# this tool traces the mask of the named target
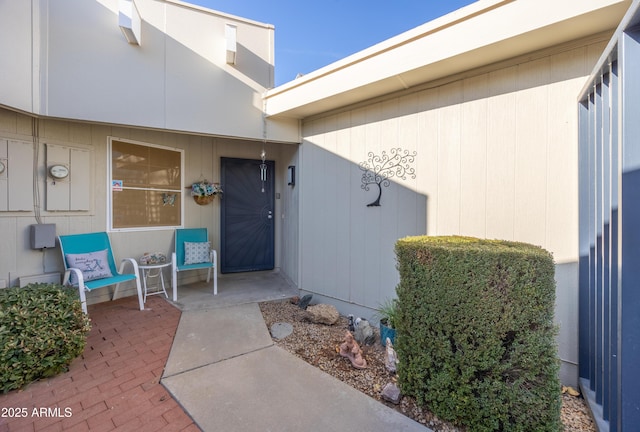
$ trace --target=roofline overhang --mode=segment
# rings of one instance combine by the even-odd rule
[[[633,0],[632,4],[623,18],[615,31],[585,84],[580,93],[578,99],[580,101],[585,101],[592,89],[593,83],[598,81],[597,77],[607,73],[610,69],[610,64],[617,59],[617,48],[623,39],[624,33],[630,29],[640,27],[640,0]]]
[[[179,0],[163,0],[167,3],[169,3],[177,6],[207,14],[214,15],[234,21],[242,22],[246,24],[269,29],[275,29],[275,26],[273,24],[261,22],[246,18],[230,14],[209,8],[197,5]]]
[[[264,96],[267,116],[301,119],[428,83],[443,78],[609,30],[615,29],[632,0],[583,0],[579,1],[531,0],[481,0],[382,42],[266,92]]]

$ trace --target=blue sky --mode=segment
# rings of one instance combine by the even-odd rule
[[[294,79],[298,73],[306,74],[373,45],[474,2],[470,0],[398,0],[392,1],[366,0],[326,0],[315,2],[284,0],[185,0],[191,3],[234,15],[275,25],[275,84],[279,85]]]

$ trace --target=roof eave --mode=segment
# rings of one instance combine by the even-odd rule
[[[269,91],[265,94],[267,115],[300,119],[426,83],[459,73],[615,28],[632,0],[593,0],[577,2],[559,2],[552,0],[481,0],[468,6],[411,30]]]

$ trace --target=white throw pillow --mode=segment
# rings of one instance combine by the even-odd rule
[[[83,254],[67,254],[65,255],[67,262],[68,268],[76,268],[82,271],[84,281],[112,277],[113,275],[110,269],[108,261],[107,251],[106,249],[101,251],[91,252]],[[77,284],[77,280],[72,272],[70,282],[73,284]]]
[[[184,242],[185,252],[184,265],[203,263],[207,262],[211,262],[210,255],[210,242]]]

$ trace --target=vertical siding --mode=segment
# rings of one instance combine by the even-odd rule
[[[287,145],[280,148],[281,154],[279,158],[282,165],[278,171],[279,172],[290,166],[295,166],[295,185],[288,185],[286,181],[282,182],[282,187],[281,202],[276,201],[276,213],[282,216],[276,220],[276,224],[281,219],[281,225],[276,225],[276,236],[279,236],[280,242],[276,241],[276,255],[281,257],[280,267],[284,275],[293,283],[297,285],[299,281],[299,215],[298,211],[300,196],[300,173],[299,171],[300,165],[298,153],[298,145]],[[287,179],[286,174],[283,179]]]
[[[488,114],[487,103],[489,76],[485,74],[478,77],[468,79],[463,81],[463,99],[461,116],[462,122],[461,128],[460,173],[461,188],[460,193],[460,201],[461,209],[467,208],[477,210],[473,212],[460,211],[460,234],[484,238],[486,234],[487,212],[486,204],[487,198],[487,179],[488,175],[487,162],[487,118]]]
[[[440,174],[438,140],[439,130],[437,126],[438,113],[437,109],[437,88],[418,93],[419,103],[417,107],[417,125],[418,143],[416,149],[419,153],[416,162],[416,172],[418,176],[416,186],[418,192],[426,196],[426,233],[430,235],[437,235],[438,215],[436,201],[437,196],[432,192],[437,190],[438,178]]]
[[[47,211],[42,207],[42,222],[55,224],[57,235],[107,230],[107,160],[108,156],[107,145],[109,137],[117,137],[138,142],[184,149],[185,159],[184,183],[188,185],[202,176],[212,181],[220,181],[220,157],[234,157],[258,159],[263,143],[219,138],[194,136],[158,131],[53,120],[39,120],[39,151],[38,168],[40,175],[38,182],[41,203],[46,202],[45,148],[47,143],[92,152],[88,201],[90,205],[89,211]],[[32,204],[28,211],[16,212],[0,211],[0,231],[7,247],[0,249],[0,285],[15,286],[19,277],[47,272],[61,272],[63,268],[59,248],[42,252],[29,249],[29,225],[37,223]],[[297,145],[282,146],[269,143],[266,147],[267,158],[276,162],[276,192],[282,196],[276,203],[276,267],[281,268],[290,279],[297,282],[297,232],[297,191],[286,185],[286,170],[289,165],[295,165]],[[110,233],[112,244],[116,258],[141,256],[145,252],[159,251],[168,255],[173,249],[173,229],[161,230]],[[219,245],[220,217],[218,199],[208,206],[198,206],[186,192],[185,196],[183,226],[208,228],[213,245]],[[0,108],[0,139],[19,140],[28,143],[32,142],[32,121],[30,117]],[[88,295],[90,303],[109,299],[105,289]],[[279,235],[285,229],[294,247],[282,247],[284,236]],[[27,199],[32,203],[31,188],[27,188]],[[25,167],[31,169],[34,162],[30,159]],[[187,275],[194,279],[197,275]],[[16,194],[19,188],[11,191]],[[286,215],[287,223],[282,222]]]
[[[438,103],[439,107],[438,114],[438,171],[436,195],[437,220],[436,231],[441,234],[456,234],[460,233],[461,166],[460,162],[461,156],[461,137],[462,109],[461,104],[463,100],[463,82],[459,81],[440,88],[438,92]],[[430,155],[425,155],[421,157],[430,157]]]
[[[487,125],[487,188],[486,211],[486,237],[510,240],[514,240],[514,221],[516,200],[515,169],[516,148],[514,144],[516,139],[516,112],[517,87],[516,82],[518,69],[516,66],[489,73],[487,108],[487,118],[492,120]]]
[[[575,385],[577,381],[577,344],[576,340],[578,235],[577,146],[577,117],[575,99],[604,42],[598,42],[535,58],[424,90],[369,104],[352,110],[307,120],[303,123],[302,168],[305,179],[304,199],[301,203],[301,231],[304,238],[301,268],[301,288],[333,299],[345,310],[358,306],[375,309],[384,299],[394,296],[397,279],[393,249],[396,239],[408,235],[464,235],[522,241],[542,246],[552,252],[557,262],[558,299],[560,356],[565,361],[563,381]],[[357,165],[366,160],[368,152],[377,154],[398,147],[418,153],[414,165],[418,178],[392,182],[391,186],[383,189],[381,207],[367,209],[366,204],[376,199],[377,187],[366,193],[360,187],[361,173]],[[305,256],[310,245],[307,239],[314,239],[312,257]],[[327,230],[340,233],[336,240]],[[350,227],[346,236],[344,226]]]
[[[357,304],[365,304],[367,291],[366,280],[363,276],[370,267],[365,250],[364,239],[368,236],[374,235],[365,224],[365,218],[368,214],[365,205],[368,201],[362,199],[361,178],[362,173],[356,164],[366,159],[365,143],[367,142],[365,133],[366,115],[366,110],[360,109],[343,116],[349,118],[350,124],[348,139],[343,145],[349,147],[349,157],[346,161],[350,175],[348,183],[342,185],[341,192],[349,196],[349,206],[347,207],[349,216],[349,237],[340,244],[341,254],[341,261],[351,263],[346,272],[341,275],[349,287],[347,292],[343,292],[339,299],[346,299]],[[367,198],[371,197],[367,193]],[[300,270],[304,272],[304,267]]]
[[[569,100],[576,97],[575,88],[584,85],[584,80],[579,76],[592,65],[586,63],[585,59],[590,58],[586,48],[578,49],[551,58],[551,77],[552,83],[549,87],[550,93],[554,96],[549,105],[548,118],[549,125],[555,123],[553,136],[549,135],[549,150],[547,154],[547,176],[549,180],[547,186],[548,206],[555,212],[547,212],[546,221],[547,230],[546,235],[546,242],[550,248],[562,256],[568,256],[575,253],[575,248],[578,243],[578,228],[574,225],[569,231],[562,220],[553,216],[554,213],[562,214],[568,220],[574,221],[578,220],[578,207],[574,201],[567,201],[557,186],[559,179],[563,179],[564,187],[569,191],[578,191],[578,165],[575,158],[578,153],[578,130],[575,112],[563,109],[552,101],[556,99]],[[556,143],[567,143],[560,146]],[[568,85],[561,85],[564,81]]]
[[[549,57],[525,64],[518,67],[516,107],[515,166],[514,183],[516,187],[515,194],[514,238],[521,241],[546,246],[545,240],[547,203],[546,199],[548,138],[550,133],[547,114],[550,102],[549,87]],[[576,197],[566,196],[576,202]],[[564,109],[570,109],[565,104]],[[578,91],[576,87],[574,94]]]

